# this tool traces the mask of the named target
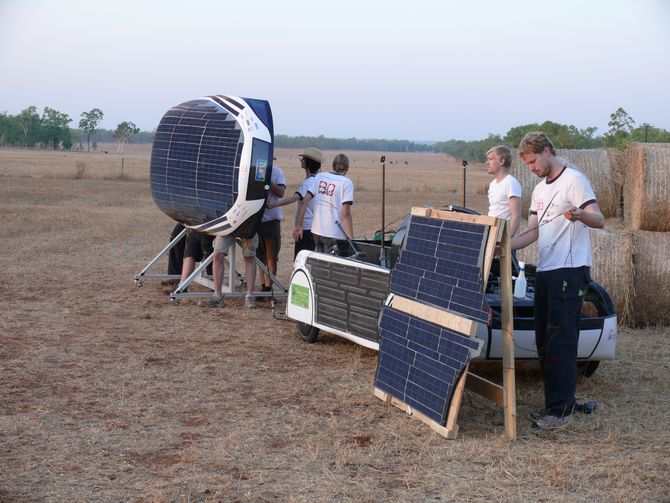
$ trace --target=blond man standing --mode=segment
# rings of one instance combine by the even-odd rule
[[[489,186],[488,190],[489,208],[488,215],[494,217],[507,220],[510,225],[510,235],[513,236],[517,233],[520,223],[522,189],[519,181],[508,172],[511,166],[511,153],[509,148],[504,145],[498,145],[488,150],[486,154],[487,158],[485,165],[488,174],[494,177]]]

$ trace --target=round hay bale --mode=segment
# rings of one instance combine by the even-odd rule
[[[590,149],[580,150],[558,149],[556,153],[558,158],[567,165],[580,171],[585,174],[591,184],[602,212],[606,218],[620,216],[620,205],[623,181],[623,163],[624,157],[623,153],[615,149]],[[522,187],[522,214],[527,216],[530,205],[532,192],[539,180],[526,166],[515,151],[513,151],[511,172],[519,181]]]
[[[634,281],[633,255],[635,249],[633,236],[631,232],[624,228],[622,219],[608,219],[604,229],[592,229],[590,233],[592,249],[592,260],[591,275],[593,280],[603,285],[612,299],[616,309],[618,322],[624,325],[630,325],[634,322],[633,317]],[[517,251],[518,259],[531,264],[536,264],[538,260],[538,252],[537,241],[528,247]],[[522,233],[526,225],[521,225]]]
[[[593,264],[591,270],[591,275],[593,279],[604,286],[611,298],[616,308],[618,323],[629,326],[633,324],[633,302],[635,291],[633,259],[635,248],[632,232],[624,228],[623,223],[620,219],[611,219],[607,221],[604,229],[592,229],[590,233],[591,239]]]
[[[664,231],[670,231],[670,184],[670,144],[657,144],[631,143],[627,146],[626,153],[624,196],[624,218],[628,227],[633,230]]]
[[[634,321],[638,325],[661,324],[665,325],[670,324],[670,260],[670,233],[645,231],[637,231],[633,233],[636,250],[633,261],[635,270],[635,295],[633,304],[634,312]]]

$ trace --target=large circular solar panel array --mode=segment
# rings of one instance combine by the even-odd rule
[[[196,230],[217,235],[250,236],[262,214],[271,175],[273,152],[273,127],[271,110],[267,101],[225,96],[210,96],[186,102],[172,108],[163,116],[157,129],[152,151],[150,172],[152,195],[157,206],[170,217]]]

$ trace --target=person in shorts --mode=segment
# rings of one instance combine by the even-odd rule
[[[201,262],[211,254],[213,249],[212,244],[214,240],[214,236],[188,229],[186,235],[181,273],[180,285],[194,272],[196,262]],[[208,274],[212,274],[212,267],[208,266],[207,270]]]
[[[199,305],[207,307],[224,307],[224,296],[222,292],[222,286],[224,271],[225,257],[230,247],[235,245],[236,238],[233,236],[218,236],[214,239],[213,248],[213,276],[214,292],[212,296],[200,301]],[[256,275],[256,253],[258,246],[258,235],[254,234],[253,238],[240,238],[240,242],[244,259],[246,288],[245,305],[248,308],[256,308],[255,299],[253,295]]]

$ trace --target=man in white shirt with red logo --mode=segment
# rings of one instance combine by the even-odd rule
[[[530,132],[522,139],[518,151],[522,159],[532,172],[542,179],[533,191],[527,230],[512,239],[512,249],[516,250],[538,241],[539,260],[535,280],[534,305],[536,344],[544,382],[545,410],[532,414],[534,426],[546,429],[560,427],[567,423],[574,412],[592,413],[597,403],[578,404],[575,399],[577,371],[577,350],[583,297],[590,281],[590,268],[592,261],[589,228],[604,228],[605,222],[588,179],[579,171],[563,165],[557,158],[553,144],[543,132]]]
[[[312,199],[314,200],[313,208],[312,233],[314,239],[316,251],[327,252],[346,249],[346,238],[353,238],[353,222],[351,210],[354,200],[354,189],[352,181],[345,176],[349,169],[349,160],[345,154],[338,154],[334,159],[332,165],[334,171],[327,173],[319,173],[314,180],[314,194],[310,189],[304,198],[296,218],[296,225],[293,235],[296,240],[302,238],[304,220],[306,209]],[[344,234],[340,228],[340,225],[344,230]]]

